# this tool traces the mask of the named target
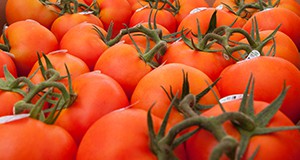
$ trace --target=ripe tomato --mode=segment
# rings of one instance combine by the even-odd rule
[[[12,24],[8,26],[8,27],[5,31],[5,33],[9,42],[10,47],[9,52],[14,55],[13,61],[14,60],[17,70],[18,76],[27,76],[35,62],[38,60],[37,53],[43,53],[47,54],[50,52],[58,49],[58,42],[56,38],[52,32],[37,22],[32,20],[26,20],[22,21],[19,21]],[[3,35],[2,40],[0,43],[3,43]]]
[[[142,8],[146,6],[149,6],[149,1],[152,5],[156,5],[157,2],[157,8],[162,8],[162,7],[166,8],[170,8],[170,5],[167,3],[166,5],[163,1],[159,1],[155,2],[157,1],[140,0],[127,0],[129,3],[131,7],[132,5],[132,10],[135,11],[138,9]],[[172,0],[167,0],[171,3],[174,1]]]
[[[148,129],[147,122],[147,113],[145,110],[137,109],[127,108],[122,110],[117,110],[107,114],[98,120],[92,125],[84,136],[80,145],[79,146],[77,156],[77,160],[111,159],[134,160],[136,159],[151,160],[156,160],[157,158],[151,151],[149,147],[149,142],[150,142]],[[175,154],[182,160],[186,160],[184,148],[182,144],[175,149]],[[160,118],[153,116],[153,123],[155,131],[157,132],[162,122]]]
[[[265,159],[286,159],[290,160],[297,159],[300,155],[299,151],[298,151],[296,146],[300,146],[300,135],[299,131],[295,130],[291,130],[289,131],[282,131],[269,134],[258,135],[251,137],[249,144],[244,155],[241,159],[249,159],[254,153],[258,146],[259,147],[258,151],[254,159],[260,160]],[[201,130],[187,140],[186,145],[186,149],[188,156],[194,159],[208,159],[210,154],[212,150],[218,143],[214,136],[209,132],[205,130]],[[275,115],[272,119],[267,126],[268,127],[293,126],[294,124],[283,113],[279,111]],[[227,112],[234,112],[238,111],[240,106],[241,100],[236,100],[228,102],[221,104]],[[232,136],[238,140],[240,140],[240,134],[230,121],[226,121],[223,125],[227,133]],[[211,109],[201,114],[206,117],[217,116],[223,113],[220,106],[216,105]],[[270,104],[262,101],[254,101],[254,111],[256,114]],[[229,159],[224,156],[220,159]]]
[[[244,11],[240,12],[239,9],[243,8],[243,6],[249,4],[257,2],[257,0],[245,0],[241,1],[231,0],[215,0],[212,6],[215,7],[219,7],[217,6],[223,5],[223,6],[222,9],[229,12],[228,8],[224,6],[225,5],[229,6],[235,13],[236,14],[240,17],[248,19],[249,18],[256,12],[257,12],[257,9],[251,8],[249,7],[242,10]]]
[[[23,119],[16,120],[2,124],[0,124],[0,137],[1,135],[0,144],[0,159],[25,159],[23,158],[34,160],[47,159],[66,160],[70,160],[74,159],[77,151],[77,147],[73,139],[68,132],[60,127],[53,125],[49,125],[35,119],[29,118],[21,118]]]
[[[300,6],[299,1],[293,0],[280,0],[278,5],[274,7],[284,8],[288,9],[294,12],[299,16],[300,16]],[[271,3],[274,4],[278,1],[276,0],[272,0]]]
[[[173,4],[177,3],[179,4],[179,8],[178,13],[176,13],[175,17],[177,21],[177,24],[181,24],[180,23],[186,16],[190,14],[190,10],[191,11],[196,8],[205,7],[209,7],[208,3],[204,0],[192,0],[194,1],[186,0],[177,0],[173,2]]]
[[[54,12],[59,12],[58,9],[53,6],[46,6],[42,4],[39,0],[23,0],[17,3],[13,0],[7,0],[6,5],[6,19],[9,25],[15,22],[24,20],[28,19],[32,19],[35,20],[47,28],[50,28],[54,20],[59,17],[59,14]]]
[[[195,49],[191,49],[188,45],[186,45],[184,41],[177,41],[179,42],[172,43],[168,48],[166,52],[163,56],[162,58],[162,62],[167,64],[170,63],[180,63],[188,65],[196,68],[202,71],[212,80],[216,80],[223,69],[229,65],[234,63],[234,61],[232,60],[226,60],[223,56],[221,52],[215,52],[199,51]]]
[[[105,30],[109,30],[108,29],[112,21],[113,25],[113,31],[112,33],[113,37],[118,34],[121,29],[125,28],[124,24],[128,26],[129,24],[130,19],[133,12],[130,5],[127,0],[112,0],[114,1],[108,0],[97,0],[98,5],[99,3],[100,11],[99,18],[103,23]]]
[[[53,32],[56,37],[58,41],[60,41],[64,34],[71,28],[76,25],[80,23],[85,22],[91,23],[103,28],[103,25],[100,19],[96,16],[90,13],[78,12],[79,13],[69,14],[67,13],[61,16],[54,21],[51,27],[51,32]]]
[[[14,104],[19,101],[23,99],[23,96],[18,93],[9,91],[0,90],[0,116],[11,115],[15,114],[13,112],[13,110]]]
[[[16,66],[13,60],[13,59],[10,54],[1,50],[0,51],[0,77],[4,77],[4,68],[3,70],[4,65],[6,65],[9,72],[15,77],[17,77],[17,73]]]
[[[199,26],[201,30],[201,33],[204,34],[207,32],[211,18],[216,9],[211,7],[209,8],[199,8],[195,10],[196,11],[188,15],[182,20],[177,29],[178,33],[179,32],[183,29],[187,29],[185,30],[190,31],[192,32],[188,34],[191,35],[192,33],[196,35],[198,34],[198,25],[197,20],[199,20]],[[231,13],[221,10],[218,9],[216,14],[217,20],[216,27],[218,27],[224,25],[230,25],[236,20],[235,24],[231,27],[242,27],[244,24],[246,20],[243,19]]]
[[[102,73],[107,75],[111,77],[117,81],[122,87],[126,93],[128,98],[130,98],[137,84],[140,80],[143,77],[152,70],[152,67],[140,57],[138,52],[135,46],[127,44],[117,44],[104,51],[103,53],[99,58],[95,66],[95,70],[100,70],[101,72]]]
[[[136,25],[137,24],[145,22],[148,22],[149,20],[150,14],[151,16],[151,22],[154,22],[155,14],[156,16],[156,23],[161,25],[168,29],[169,32],[172,33],[176,31],[177,27],[177,22],[175,18],[172,13],[165,9],[143,8],[143,9],[137,11],[132,14],[129,25],[131,27]],[[152,9],[152,14],[151,12]]]
[[[207,83],[211,84],[212,80],[203,72],[197,69],[183,64],[175,63],[171,63],[160,66],[149,73],[142,78],[137,85],[132,95],[131,99],[131,103],[133,108],[139,108],[147,110],[153,105],[152,113],[158,117],[163,118],[170,104],[170,100],[165,92],[162,88],[163,86],[170,94],[170,87],[172,87],[172,91],[174,95],[178,92],[179,98],[182,93],[183,75],[183,71],[188,74],[190,93],[194,94],[198,94],[206,88],[209,87]],[[204,97],[200,99],[199,104],[206,105],[212,105],[217,103],[217,100],[212,91],[210,91]],[[172,125],[183,119],[183,116],[173,107],[169,123]],[[215,86],[213,89],[218,97],[218,91]]]
[[[280,110],[289,117],[292,121],[296,123],[300,118],[300,105],[299,101],[300,95],[300,71],[290,62],[282,58],[276,57],[264,56],[259,57],[233,64],[234,65],[229,66],[222,71],[220,75],[221,79],[217,84],[221,97],[227,96],[233,94],[238,94],[243,93],[249,78],[252,73],[255,80],[254,95],[254,99],[269,102],[269,103],[275,99],[280,92],[282,88],[284,82],[290,87],[281,107]]]
[[[275,54],[274,56],[283,58],[289,61],[295,65],[299,70],[300,68],[300,55],[297,47],[293,41],[289,36],[284,33],[280,31],[277,31],[275,35],[273,40],[271,40],[267,43],[266,43],[262,49],[262,51],[264,55],[266,54],[272,49],[270,55]],[[260,31],[259,34],[261,41],[265,40],[274,30],[263,30],[265,31]],[[246,39],[246,38],[243,39],[238,42],[247,43],[248,43]],[[273,45],[275,45],[276,48],[274,53],[272,53],[273,49],[272,50]]]
[[[129,34],[124,35],[121,40],[122,41],[127,44],[133,44],[133,42],[134,41],[137,45],[142,47],[145,48],[147,47],[147,40],[151,40],[149,41],[150,45],[150,49],[151,48],[155,45],[155,43],[152,39],[145,35],[145,33],[139,32],[137,33],[130,33],[131,37],[130,39],[130,37]],[[161,30],[163,36],[168,35],[171,33],[163,26],[159,24],[156,24],[157,29]],[[150,23],[151,26],[150,27],[148,22],[144,22],[140,24],[146,28],[150,28],[155,29],[153,23]],[[131,38],[133,39],[133,41],[132,42]]]
[[[104,115],[114,110],[125,107],[129,104],[127,97],[125,93],[121,87],[115,80],[108,76],[95,71],[80,75],[72,81],[72,87],[76,95],[75,101],[67,108],[62,111],[55,123],[55,124],[64,128],[72,135],[75,140],[77,144],[79,144],[83,136],[90,126],[98,119]]]
[[[300,26],[300,17],[295,13],[287,9],[283,8],[271,8],[256,13],[244,24],[243,29],[249,32],[250,32],[252,27],[252,23],[255,17],[260,31],[265,30],[274,30],[280,23],[281,25],[278,31],[281,31],[286,34],[293,40],[299,50],[300,48],[300,33],[298,30],[298,26]]]
[[[90,71],[86,63],[82,60],[81,59],[70,54],[67,51],[59,50],[58,51],[50,52],[47,56],[53,66],[54,69],[59,72],[61,76],[67,76],[67,71],[65,67],[65,65],[67,66],[71,77],[71,79],[73,79],[78,76],[82,74],[86,73]],[[38,62],[36,62],[32,68],[28,76],[28,77],[34,74],[35,72],[35,74],[31,79],[32,82],[37,84],[38,83],[45,81],[45,80],[39,68],[40,67]],[[65,78],[59,81],[63,83],[68,86],[68,80],[69,79]],[[45,58],[41,57],[42,62],[45,67],[46,68]]]
[[[97,60],[100,56],[108,47],[105,43],[100,37],[98,33],[92,28],[97,26],[93,25],[95,24],[87,23],[82,23],[73,27],[67,32],[65,34],[62,38],[60,42],[60,49],[64,49],[68,50],[68,53],[73,55],[81,59],[88,65],[90,70],[93,70],[95,64]],[[106,31],[102,28],[100,27],[96,27],[105,35],[106,35]]]

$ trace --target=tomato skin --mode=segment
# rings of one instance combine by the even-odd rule
[[[157,158],[151,151],[149,147],[149,139],[147,121],[147,111],[139,109],[126,108],[122,110],[117,110],[106,115],[101,118],[94,123],[89,129],[83,138],[78,150],[77,156],[77,160],[109,159],[136,160],[140,159],[147,160],[156,160]],[[175,149],[177,154],[180,159],[185,160],[185,152],[182,145],[181,145]],[[152,116],[155,130],[157,132],[162,121],[161,119],[155,116]]]
[[[67,52],[81,59],[88,65],[90,70],[93,70],[95,64],[97,60],[100,56],[108,47],[101,39],[96,31],[93,29],[94,25],[90,23],[86,23],[84,22],[73,27],[67,32],[65,34],[62,38],[60,42],[60,49],[65,49],[69,51]],[[105,36],[106,32],[103,28],[97,27]]]
[[[7,0],[6,5],[6,11],[5,9],[6,15],[6,19],[9,25],[13,23],[18,21],[22,21],[28,19],[32,19],[37,21],[41,24],[47,28],[50,28],[54,20],[60,16],[54,11],[58,12],[58,11],[55,7],[51,6],[46,6],[42,4],[39,0],[26,0],[18,1],[18,3],[17,4],[15,0]]]
[[[18,76],[27,76],[35,62],[36,62],[38,58],[37,56],[37,52],[41,54],[42,53],[48,54],[50,52],[58,49],[58,42],[56,38],[51,31],[46,28],[37,22],[30,20],[23,21],[19,21],[9,25],[5,32],[11,47],[9,52],[14,55],[13,61],[14,60],[17,70]]]
[[[300,68],[300,55],[298,51],[298,49],[296,45],[290,37],[284,33],[280,31],[277,31],[274,37],[274,41],[272,40],[271,40],[263,47],[262,51],[265,55],[273,46],[275,41],[276,49],[274,55],[276,57],[280,57],[289,61],[295,65],[299,70]],[[259,33],[261,41],[262,41],[268,37],[274,30],[263,30],[265,31],[260,31]],[[247,43],[248,43],[246,39],[246,38],[243,39],[238,42]]]
[[[17,77],[17,73],[16,66],[14,62],[12,57],[7,53],[1,50],[0,51],[0,77],[4,77],[4,66],[5,64],[7,68],[10,73],[15,77]]]
[[[98,5],[99,3],[100,11],[99,17],[103,24],[106,31],[108,29],[111,22],[113,22],[113,30],[112,35],[113,37],[117,35],[117,33],[118,35],[120,30],[125,28],[124,24],[128,26],[129,26],[129,22],[133,12],[130,5],[127,0],[112,0],[114,1],[106,0],[97,0]]]
[[[216,10],[215,8],[210,7],[208,8],[203,8],[203,10],[200,10],[192,14],[187,15],[181,22],[178,26],[177,31],[179,32],[183,29],[190,30],[192,33],[190,33],[186,36],[192,35],[190,34],[194,33],[196,36],[198,33],[197,18],[199,21],[199,26],[201,30],[201,33],[204,34],[207,32],[209,25],[210,20],[213,14]],[[224,25],[230,25],[236,20],[235,24],[232,26],[233,28],[238,27],[236,28],[242,27],[245,23],[247,21],[235,15],[225,11],[217,9],[217,15],[216,13],[217,19],[217,27]]]
[[[257,21],[259,30],[261,31],[264,30],[274,30],[280,23],[281,25],[278,31],[280,31],[288,35],[294,42],[299,50],[300,48],[300,33],[298,30],[298,26],[300,26],[300,17],[295,13],[287,9],[283,8],[270,8],[272,9],[268,9],[256,13],[246,22],[242,28],[248,32],[250,33],[252,26],[252,22],[254,18],[255,17]]]
[[[139,54],[134,46],[127,44],[117,44],[104,51],[103,53],[99,58],[95,66],[95,70],[100,70],[101,72],[102,73],[107,75],[111,77],[117,81],[122,87],[126,93],[127,97],[130,98],[137,84],[140,80],[143,77],[152,70],[152,67],[143,61],[139,56]]]
[[[131,103],[133,108],[139,108],[147,110],[153,105],[152,112],[155,115],[161,118],[163,118],[170,104],[170,101],[167,95],[162,88],[163,87],[170,93],[170,87],[172,87],[173,93],[175,95],[177,91],[179,98],[182,91],[183,75],[183,71],[188,74],[189,83],[190,87],[190,93],[194,94],[198,94],[205,89],[208,85],[206,81],[210,84],[212,83],[211,79],[205,74],[201,71],[197,69],[183,64],[175,63],[171,63],[160,66],[149,73],[143,77],[137,85],[132,95],[131,99]],[[216,104],[217,102],[216,98],[211,90],[209,93],[202,98],[199,102],[200,104],[207,105]],[[174,107],[171,113],[171,117],[169,123],[173,125],[184,118]],[[218,97],[218,90],[214,86],[214,90]]]
[[[285,80],[286,86],[290,86],[286,96],[280,109],[283,113],[287,115],[292,121],[296,123],[300,118],[300,105],[299,101],[300,95],[300,71],[290,62],[278,57],[262,56],[249,60],[240,62],[227,67],[220,74],[221,80],[217,83],[217,87],[220,93],[221,97],[224,97],[233,94],[242,94],[250,77],[251,72],[255,80],[254,95],[254,99],[268,102],[269,103],[278,96],[281,90]]]
[[[30,118],[24,118],[18,120],[2,124],[0,124],[0,133],[1,137],[0,142],[0,159],[4,160],[15,159],[24,159],[24,158],[33,160],[48,159],[66,160],[70,160],[74,159],[77,151],[77,147],[73,139],[70,134],[60,127],[53,125],[49,125],[37,120]]]
[[[73,80],[72,85],[74,91],[77,96],[75,100],[72,105],[62,111],[55,124],[64,128],[72,135],[75,140],[77,144],[79,144],[83,136],[90,126],[98,119],[104,115],[114,110],[125,107],[129,104],[127,97],[125,93],[121,87],[115,80],[108,76],[95,71],[83,74],[77,77]]]
[[[57,18],[53,23],[51,27],[51,32],[53,32],[59,42],[63,36],[68,30],[74,26],[83,22],[91,23],[103,28],[103,25],[100,19],[96,16],[92,14],[88,14],[80,12],[76,13],[70,14],[67,13]]]
[[[300,156],[300,154],[297,149],[300,144],[300,135],[299,131],[295,130],[291,130],[289,131],[282,131],[264,135],[258,135],[251,138],[247,149],[242,159],[249,159],[258,147],[259,145],[259,149],[255,159],[259,160],[266,159],[284,159],[293,160]],[[201,130],[187,140],[186,144],[186,148],[188,156],[192,159],[208,159],[209,156],[213,148],[218,143],[214,136],[210,132],[203,130]],[[281,112],[279,110],[275,115],[270,122],[267,127],[292,126],[294,125],[292,121]],[[227,112],[237,112],[240,106],[241,100],[235,100],[221,104]],[[231,122],[227,121],[223,125],[227,133],[232,136],[238,140],[240,140],[240,135]],[[216,105],[211,109],[201,114],[206,117],[215,116],[219,115],[223,113],[220,106]],[[261,101],[254,101],[254,110],[256,114],[266,107],[269,103]],[[224,156],[220,159],[229,159]]]
[[[82,74],[87,73],[90,71],[87,65],[84,61],[79,58],[72,55],[63,50],[59,50],[57,51],[51,52],[47,54],[47,58],[49,59],[55,70],[59,72],[61,76],[67,76],[67,71],[65,67],[65,65],[66,65],[69,71],[72,80],[73,79]],[[35,74],[31,79],[32,82],[36,84],[45,81],[45,80],[40,70],[38,70],[39,68],[39,64],[40,63],[36,62],[28,75],[28,77],[32,76],[35,72]],[[65,78],[59,81],[63,83],[63,84],[68,85],[68,80],[69,79]],[[41,60],[44,66],[46,67],[45,58],[41,56]]]
[[[176,20],[177,20],[177,24],[181,24],[180,23],[184,18],[190,14],[190,11],[196,8],[203,7],[209,7],[208,3],[204,0],[196,0],[192,1],[188,0],[178,0],[178,1],[180,5],[179,11],[178,12],[175,16]],[[172,2],[175,4],[176,1]]]
[[[177,22],[175,18],[172,14],[172,13],[164,9],[158,9],[144,8],[142,9],[137,11],[132,14],[130,21],[129,26],[132,27],[140,23],[147,22],[149,21],[151,10],[153,10],[151,16],[151,22],[154,22],[154,17],[156,13],[156,23],[161,25],[168,29],[169,32],[172,33],[176,31],[177,27]]]
[[[164,54],[162,58],[162,62],[167,64],[172,63],[180,63],[188,65],[196,68],[202,71],[209,76],[212,81],[216,80],[219,76],[222,70],[229,65],[234,63],[234,61],[232,60],[226,60],[223,56],[221,52],[209,53],[210,52],[201,51],[197,51],[192,49],[182,41],[172,43],[168,48],[165,54]]]
[[[300,16],[300,6],[299,1],[293,0],[280,0],[280,1],[277,7],[281,8],[285,8],[290,10],[294,12],[299,16]],[[272,4],[276,3],[276,0],[272,0]]]
[[[19,101],[23,99],[23,96],[15,92],[6,91],[0,90],[0,116],[11,115],[15,114],[13,112],[13,110],[14,104]]]

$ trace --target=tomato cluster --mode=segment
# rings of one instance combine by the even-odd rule
[[[295,160],[300,157],[300,128],[297,123],[300,122],[300,33],[297,29],[300,25],[300,4],[294,0],[216,0],[211,7],[205,0],[59,0],[24,0],[17,2],[13,0],[7,0],[5,8],[7,24],[3,29],[0,40],[0,159],[76,159],[80,160],[93,159],[178,159],[182,160],[203,159],[282,159]]]

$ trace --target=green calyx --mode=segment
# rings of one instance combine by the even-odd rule
[[[157,134],[154,132],[151,115],[151,108],[148,112],[148,121],[150,140],[150,147],[154,154],[157,155],[158,159],[176,159],[173,150],[178,146],[183,143],[200,130],[206,130],[212,133],[219,143],[214,147],[210,156],[210,160],[217,160],[224,154],[231,159],[242,159],[252,137],[259,135],[272,133],[280,131],[300,129],[300,126],[267,127],[267,126],[278,111],[289,88],[284,84],[283,89],[279,96],[271,103],[268,106],[258,113],[254,113],[254,82],[252,74],[243,95],[240,106],[239,111],[233,112],[227,112],[219,101],[219,104],[223,111],[223,113],[217,116],[209,117],[205,117],[193,110],[193,107],[196,103],[196,96],[188,93],[179,103],[177,106],[181,112],[186,118],[180,122],[171,127],[169,131],[166,131],[166,127],[171,110],[171,109],[177,102],[177,93],[172,100],[169,108],[166,114],[160,129]],[[222,125],[227,121],[230,121],[239,132],[241,136],[240,141],[237,140],[226,132]],[[259,149],[258,147],[251,157],[254,158]],[[190,127],[197,127],[191,131]]]
[[[4,66],[4,71],[5,75],[4,79],[0,79],[0,89],[6,91],[12,92],[16,92],[20,94],[24,97],[21,101],[15,103],[14,108],[14,114],[20,114],[25,112],[29,112],[31,118],[34,118],[42,121],[48,124],[53,124],[58,117],[62,109],[66,108],[72,104],[76,98],[76,95],[73,91],[71,84],[70,74],[66,65],[66,69],[68,74],[69,88],[66,87],[63,83],[59,82],[61,79],[66,78],[61,76],[53,67],[51,63],[44,53],[43,56],[46,62],[46,67],[42,64],[40,55],[38,61],[40,65],[39,69],[41,72],[45,80],[37,84],[32,83],[30,78],[24,77],[18,77],[16,78],[9,73],[6,66]],[[32,76],[33,76],[38,72],[36,71]]]

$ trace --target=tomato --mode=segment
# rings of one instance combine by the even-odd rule
[[[0,116],[11,115],[15,114],[13,112],[13,110],[14,104],[19,101],[23,99],[23,96],[18,93],[9,91],[0,90]]]
[[[215,52],[199,51],[196,49],[192,49],[183,41],[177,41],[179,42],[172,43],[168,48],[166,52],[163,56],[162,58],[162,62],[167,64],[170,63],[180,63],[188,65],[196,68],[202,71],[208,76],[209,76],[212,81],[216,80],[223,69],[229,65],[234,63],[234,61],[232,60],[226,60],[221,52]]]
[[[86,63],[82,60],[81,59],[70,54],[66,51],[60,50],[52,52],[50,52],[47,56],[47,57],[53,66],[54,69],[59,72],[61,76],[67,76],[67,71],[65,65],[66,65],[69,71],[72,80],[73,79],[82,74],[86,73],[90,71]],[[37,84],[38,83],[45,81],[45,80],[40,69],[39,70],[40,65],[37,61],[32,68],[28,76],[28,77],[34,75],[31,79],[32,82]],[[68,80],[69,79],[65,78],[59,81],[63,83],[68,86]],[[41,57],[41,60],[46,69],[47,69],[44,57]]]
[[[129,104],[127,97],[125,93],[121,87],[115,80],[108,76],[95,71],[96,72],[91,72],[80,75],[72,81],[72,87],[76,95],[75,101],[67,108],[62,111],[55,123],[55,124],[64,128],[70,133],[75,140],[77,144],[79,144],[83,136],[90,126],[98,119],[104,115],[114,110],[125,107]]]
[[[38,22],[47,28],[50,28],[54,20],[59,17],[59,14],[55,12],[59,12],[58,9],[53,6],[46,6],[42,4],[39,0],[23,0],[17,3],[13,0],[7,0],[6,5],[6,21],[7,21],[9,25],[15,22],[24,20],[28,19],[32,19]]]
[[[266,9],[262,11],[256,13],[244,24],[243,29],[249,32],[251,31],[252,26],[252,22],[254,18],[255,17],[260,31],[265,30],[273,30],[281,24],[279,31],[281,31],[289,36],[294,42],[299,50],[300,48],[300,33],[297,26],[299,26],[300,24],[300,17],[295,13],[287,9],[283,8],[269,8],[271,9]]]
[[[68,132],[60,127],[53,125],[49,125],[35,119],[29,118],[21,118],[23,119],[16,120],[2,124],[0,124],[0,133],[1,137],[0,142],[0,159],[24,159],[24,158],[33,160],[48,159],[66,160],[70,160],[74,159],[77,151],[77,147],[73,139]]]
[[[103,23],[105,30],[109,30],[108,29],[112,21],[113,25],[113,31],[112,33],[113,37],[117,35],[118,34],[120,30],[125,28],[124,24],[128,26],[129,24],[129,22],[133,12],[130,5],[127,0],[112,0],[114,1],[106,0],[97,0],[98,5],[99,3],[100,11],[99,18]]]
[[[178,32],[182,30],[183,29],[187,29],[185,30],[190,31],[192,32],[188,34],[191,35],[192,33],[196,35],[198,34],[198,25],[197,20],[199,20],[199,26],[203,35],[207,32],[211,18],[216,9],[211,7],[209,8],[201,8],[195,9],[192,13],[188,15],[182,20],[177,29]],[[245,20],[231,13],[227,12],[226,11],[217,9],[216,17],[217,17],[216,23],[216,27],[222,26],[225,25],[230,25],[236,20],[235,24],[231,27],[238,27],[238,28],[243,26],[245,22]]]
[[[155,42],[150,38],[145,35],[145,33],[139,32],[137,33],[131,33],[129,34],[131,35],[127,34],[123,36],[122,35],[121,41],[124,41],[124,43],[129,44],[133,44],[133,42],[134,41],[137,45],[142,47],[145,48],[147,47],[147,40],[151,40],[149,41],[150,45],[150,49],[151,48],[155,45]],[[150,27],[148,22],[144,22],[140,24],[147,28],[158,29],[162,31],[162,35],[165,36],[170,34],[170,32],[163,26],[159,24],[156,24],[156,27],[158,28],[154,28],[154,23],[150,23],[151,26]],[[131,38],[133,39],[133,41],[132,42]],[[130,36],[132,37],[130,38]]]
[[[129,25],[131,27],[136,25],[137,24],[145,22],[148,22],[149,20],[150,14],[151,16],[151,22],[154,22],[155,14],[156,16],[156,23],[161,25],[168,29],[169,32],[172,33],[176,31],[177,27],[177,22],[175,18],[172,13],[167,10],[163,9],[145,8],[142,9],[137,11],[132,14]]]
[[[170,104],[170,100],[165,92],[162,88],[163,86],[168,92],[170,95],[170,87],[172,87],[172,91],[174,95],[178,92],[179,96],[182,94],[183,72],[187,73],[189,82],[190,93],[194,94],[198,94],[206,88],[209,87],[207,83],[211,84],[212,80],[203,72],[197,69],[183,64],[175,63],[171,63],[160,66],[149,73],[142,78],[137,85],[132,95],[131,99],[131,103],[133,108],[139,108],[147,110],[153,105],[152,113],[158,117],[163,118]],[[206,105],[212,105],[217,103],[217,100],[212,91],[210,91],[204,97],[200,99],[199,104]],[[173,107],[169,123],[172,125],[183,119],[183,116]],[[213,89],[218,97],[218,91],[215,86]]]
[[[220,74],[221,80],[217,83],[217,87],[220,93],[221,97],[227,96],[233,94],[238,94],[243,93],[249,78],[252,73],[255,80],[254,99],[263,101],[270,102],[277,97],[281,90],[284,82],[290,87],[281,107],[280,110],[289,117],[292,121],[296,123],[300,118],[299,98],[300,94],[300,82],[300,71],[290,62],[282,58],[276,57],[264,56],[253,58],[254,59],[239,62],[227,67]]]
[[[111,159],[136,160],[134,159],[152,160],[156,160],[157,158],[151,151],[149,147],[150,142],[149,137],[147,122],[147,112],[143,110],[127,108],[128,109],[118,110],[107,114],[98,120],[92,125],[84,136],[80,145],[78,149],[77,158],[78,160]],[[182,160],[186,159],[185,156],[185,152],[182,145],[179,145],[175,150],[176,155]],[[161,125],[161,119],[157,117],[153,116],[153,123],[156,133]]]
[[[256,0],[245,0],[241,1],[231,0],[215,0],[212,6],[215,7],[219,7],[217,6],[223,5],[222,9],[228,12],[229,12],[228,8],[224,5],[226,5],[232,9],[235,13],[236,14],[241,17],[244,18],[248,19],[249,18],[256,12],[257,12],[257,9],[249,7],[244,9],[241,12],[240,9],[242,8],[246,5],[248,5],[252,3],[256,3],[258,1]]]
[[[111,77],[117,81],[122,87],[126,93],[128,98],[130,98],[134,89],[139,81],[143,77],[152,70],[152,67],[146,62],[142,59],[141,59],[137,50],[133,45],[125,44],[117,44],[104,51],[103,53],[99,58],[95,66],[95,70],[100,70],[101,72],[102,73],[107,75]]]
[[[8,27],[5,31],[5,33],[9,42],[10,47],[9,52],[14,55],[13,61],[14,60],[17,70],[18,76],[27,76],[35,62],[36,62],[38,58],[37,56],[37,52],[41,54],[42,53],[48,54],[50,52],[58,49],[58,42],[56,38],[52,32],[38,22],[30,20],[26,20],[22,21],[19,21],[12,24],[8,26]],[[3,43],[3,38],[1,42]]]
[[[177,24],[181,24],[180,23],[186,16],[190,14],[190,10],[191,11],[196,8],[205,7],[209,7],[208,3],[204,0],[196,0],[192,1],[188,0],[177,0],[177,2],[175,1],[173,2],[174,6],[178,1],[179,5],[179,8],[178,13],[176,13],[175,17],[177,21]]]
[[[99,34],[92,28],[96,27],[94,24],[88,23],[82,23],[73,27],[67,32],[65,34],[62,38],[60,42],[60,49],[64,49],[68,50],[68,53],[73,55],[81,59],[88,65],[90,70],[93,70],[95,64],[97,60],[100,56],[108,47],[105,43],[100,37]],[[101,27],[97,27],[104,35],[106,35],[106,31],[102,28]]]
[[[274,7],[284,8],[288,9],[294,12],[299,16],[300,16],[300,6],[299,1],[293,0],[280,0],[278,5]],[[274,4],[276,3],[276,0],[273,0],[271,1],[273,5]]]
[[[153,1],[143,0],[128,0],[129,4],[132,6],[132,10],[135,11],[146,6],[149,6],[149,2],[150,3],[153,5],[157,5],[157,8],[162,8],[162,7],[166,8],[170,8],[170,5],[168,3],[166,4],[162,1],[156,1],[158,2]],[[172,0],[167,0],[171,3],[174,1]]]
[[[5,64],[7,68],[10,73],[15,77],[17,77],[17,73],[16,66],[13,60],[13,59],[10,54],[1,50],[0,51],[0,77],[4,77],[4,70],[3,68]]]
[[[103,25],[100,19],[96,16],[89,13],[79,12],[77,13],[69,14],[67,13],[61,16],[54,21],[51,27],[51,32],[53,32],[57,39],[60,41],[64,34],[71,28],[76,25],[80,23],[85,22],[91,23],[103,28]]]
[[[254,158],[258,160],[267,159],[286,159],[290,160],[297,159],[300,155],[299,151],[295,148],[300,145],[300,135],[299,131],[295,130],[291,130],[287,131],[282,131],[269,134],[257,135],[251,137],[249,144],[244,155],[241,159],[249,159],[254,153],[258,146],[259,147],[258,151]],[[213,148],[218,144],[218,142],[213,135],[209,132],[205,130],[201,130],[187,140],[186,144],[186,148],[188,156],[192,159],[207,159],[211,153]],[[294,126],[293,122],[281,112],[279,110],[271,120],[267,126],[267,127]],[[222,105],[227,112],[237,112],[240,106],[241,100],[234,100],[229,102],[223,103]],[[238,140],[240,140],[240,134],[230,121],[226,121],[223,125],[227,133],[232,136]],[[203,113],[202,116],[209,117],[213,116],[217,116],[223,113],[220,106],[216,105],[211,109]],[[254,101],[254,111],[256,114],[270,104],[262,101]],[[229,159],[224,156],[220,159]]]
[[[273,53],[274,55],[274,56],[283,58],[289,61],[295,65],[299,70],[300,68],[300,55],[297,47],[291,38],[284,33],[280,31],[277,31],[274,37],[274,40],[271,40],[267,43],[266,43],[262,49],[263,56],[264,55],[265,55],[271,50],[270,55],[271,57]],[[265,31],[260,31],[259,34],[261,41],[265,40],[274,30],[263,30]],[[243,39],[238,42],[247,43],[248,43],[246,39],[246,38]],[[275,43],[275,50],[273,49],[272,48]],[[273,52],[274,50],[274,54]]]

